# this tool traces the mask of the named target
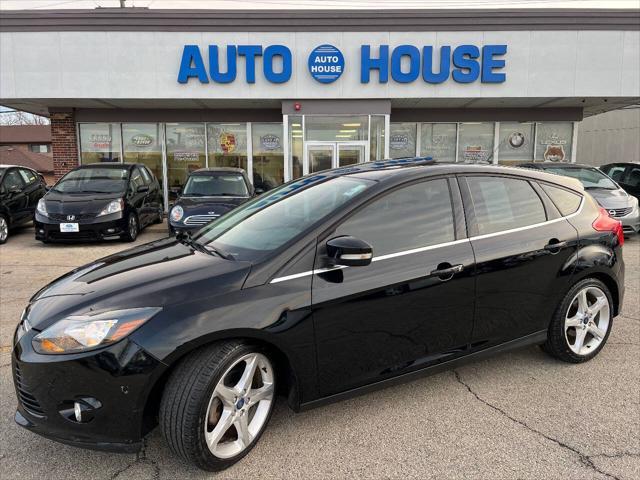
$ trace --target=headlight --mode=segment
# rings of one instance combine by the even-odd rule
[[[153,307],[110,311],[95,314],[77,315],[69,316],[57,322],[34,337],[32,341],[32,345],[36,352],[43,354],[61,354],[82,352],[106,346],[115,343],[131,333],[159,312],[162,308],[154,307]]]
[[[177,205],[172,208],[170,216],[172,221],[177,222],[181,220],[183,218],[184,212],[183,208],[181,206]]]
[[[46,204],[44,198],[42,198],[38,201],[37,208],[37,212],[41,214],[42,215],[47,216]]]
[[[97,215],[100,216],[121,212],[124,208],[124,202],[122,199],[120,199],[112,201]]]
[[[631,200],[632,208],[634,209],[638,208],[639,204],[638,198],[633,196],[631,196]]]

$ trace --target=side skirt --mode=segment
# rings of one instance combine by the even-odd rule
[[[343,392],[324,397],[301,404],[296,411],[303,411],[350,398],[384,388],[407,382],[455,368],[461,365],[482,359],[504,352],[535,344],[540,344],[545,342],[547,338],[547,329],[528,335],[524,337],[491,347],[439,364],[430,366],[420,370],[403,374],[399,376],[387,379]]]

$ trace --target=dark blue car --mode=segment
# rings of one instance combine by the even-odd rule
[[[187,232],[192,232],[249,200],[254,194],[254,190],[244,170],[237,168],[208,168],[196,170],[190,174],[176,202],[170,211],[168,223],[170,233]]]

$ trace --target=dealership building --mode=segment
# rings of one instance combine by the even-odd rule
[[[172,202],[189,172],[203,167],[232,166],[246,169],[255,186],[265,189],[318,170],[387,158],[426,156],[445,162],[490,162],[510,165],[530,161],[576,162],[579,121],[588,116],[640,103],[640,10],[356,10],[263,10],[257,11],[124,9],[7,11],[0,12],[0,104],[50,117],[54,166],[57,178],[83,162],[140,162],[148,165],[161,181],[167,206]]]

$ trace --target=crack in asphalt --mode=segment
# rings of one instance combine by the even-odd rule
[[[600,457],[609,458],[621,458],[629,456],[632,457],[640,457],[640,453],[624,451],[623,452],[619,452],[611,454],[604,453],[591,455],[590,454],[589,458],[596,458]]]
[[[508,414],[506,411],[484,399],[478,394],[466,383],[462,379],[458,371],[453,369],[456,380],[467,389],[470,394],[474,396],[477,400],[500,414],[506,418],[532,432],[537,434],[563,448],[577,455],[581,463],[595,472],[615,480],[622,480],[618,476],[608,473],[598,468],[591,459],[594,455],[587,455],[575,448],[530,426],[524,422]],[[606,454],[600,454],[603,456]]]
[[[147,439],[143,437],[141,450],[136,454],[136,460],[131,463],[123,468],[118,470],[112,474],[109,478],[109,480],[114,480],[127,471],[131,468],[137,465],[142,464],[150,465],[153,469],[152,480],[160,480],[160,468],[157,462],[147,457],[146,453],[147,447]]]

